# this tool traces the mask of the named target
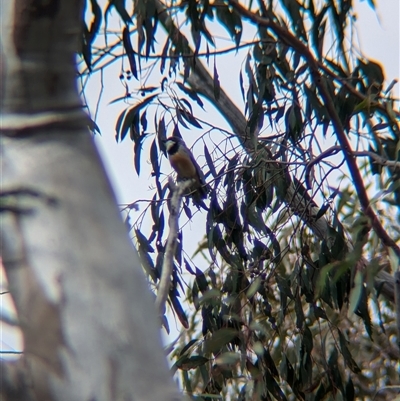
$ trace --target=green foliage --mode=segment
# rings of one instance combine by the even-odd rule
[[[203,140],[204,172],[211,186],[203,240],[198,251],[209,268],[202,272],[183,250],[183,229],[178,242],[169,302],[186,331],[171,355],[175,371],[180,372],[183,388],[196,399],[210,400],[229,395],[230,399],[249,400],[279,400],[368,399],[385,386],[399,384],[395,369],[398,352],[394,347],[394,310],[391,297],[381,297],[382,284],[376,282],[380,269],[388,269],[387,248],[399,258],[399,254],[400,168],[394,163],[400,161],[400,118],[380,64],[358,54],[348,37],[352,14],[352,1],[308,1],[290,0],[249,2],[243,7],[232,1],[187,0],[162,3],[156,0],[136,0],[132,12],[125,1],[109,1],[105,16],[115,8],[124,26],[116,44],[106,46],[93,57],[92,48],[100,19],[96,0],[91,1],[94,19],[91,29],[85,29],[82,55],[88,69],[81,74],[95,73],[108,60],[126,59],[138,88],[125,81],[126,94],[115,101],[135,102],[122,111],[116,123],[116,140],[124,141],[129,130],[133,142],[137,175],[147,157],[142,151],[145,141],[151,141],[149,151],[155,194],[140,218],[135,221],[135,240],[146,273],[155,285],[159,280],[165,249],[165,217],[168,213],[169,188],[162,174],[163,139],[170,135],[195,135]],[[242,57],[242,69],[233,84],[239,85],[243,99],[243,116],[228,105],[220,78],[225,72],[218,69],[218,59],[224,52],[212,31],[222,26],[234,50]],[[209,106],[203,98],[216,107],[233,127],[242,122],[243,130],[229,133],[196,116]],[[185,312],[179,299],[184,295],[183,268],[192,278],[185,295],[194,312]],[[196,212],[187,199],[183,209],[189,221]],[[145,87],[150,75],[161,83],[158,87]],[[378,177],[378,191],[368,186],[373,174]],[[248,28],[254,33],[252,42],[241,41]],[[181,24],[183,19],[190,30],[190,39],[184,36]],[[367,205],[368,195],[375,192],[370,209]],[[149,231],[143,223],[145,217],[151,220]],[[121,50],[118,57],[110,53],[119,46]],[[211,74],[200,63],[206,59]],[[383,399],[386,393],[379,392],[375,399]],[[160,33],[160,24],[167,33]],[[199,87],[193,77],[201,80]]]

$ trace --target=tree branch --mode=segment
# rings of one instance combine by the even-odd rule
[[[379,164],[383,166],[386,166],[396,168],[394,169],[400,168],[400,161],[390,160],[387,159],[373,152],[369,151],[355,151],[354,150],[353,155],[357,157],[360,156],[369,157],[373,159],[374,159],[374,163]]]
[[[184,194],[193,182],[190,180],[178,182],[176,186],[170,176],[168,181],[172,194],[170,206],[169,225],[170,229],[167,241],[164,257],[160,281],[157,293],[157,297],[155,303],[158,312],[162,317],[165,313],[165,306],[170,290],[172,271],[173,273],[174,260],[176,249],[179,230],[179,212],[181,207],[182,199]]]

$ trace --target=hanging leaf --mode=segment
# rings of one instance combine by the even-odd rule
[[[184,84],[180,82],[176,82],[177,86],[193,100],[204,110],[204,105],[202,101],[198,95],[197,94],[197,93],[192,90],[184,85]]]
[[[292,26],[298,37],[302,39],[307,42],[307,37],[304,25],[304,20],[300,12],[300,4],[295,0],[282,0],[282,4],[286,10],[291,20]]]
[[[220,95],[220,83],[217,69],[216,65],[216,61],[214,59],[214,72],[213,76],[214,88],[214,97],[218,102]]]
[[[265,365],[270,373],[275,379],[279,379],[280,377],[274,361],[270,353],[269,349],[265,348],[264,351],[263,356],[263,360],[265,364]]]
[[[239,86],[241,91],[242,99],[245,100],[244,85],[243,77],[242,72],[243,71],[240,71],[239,76]]]
[[[383,71],[382,66],[378,63],[368,60],[365,62],[359,58],[358,63],[359,68],[364,72],[364,78],[366,79],[368,88],[370,93],[374,94],[378,94],[382,90],[384,79],[385,79]]]
[[[238,335],[238,331],[234,329],[228,328],[224,328],[217,331],[212,334],[211,338],[207,339],[204,344],[204,350],[206,353],[211,352],[217,352],[225,345]]]
[[[200,291],[203,295],[206,293],[209,288],[207,280],[203,272],[196,267],[196,274],[195,272],[196,277],[196,281],[198,285],[198,287]]]
[[[301,299],[298,293],[297,292],[294,302],[295,302],[294,306],[296,315],[296,327],[300,330],[302,330],[305,319],[305,317],[302,305]]]
[[[136,64],[134,51],[130,40],[130,34],[129,30],[126,26],[123,30],[123,44],[127,55],[131,70],[133,76],[137,79],[138,79],[137,69]]]
[[[152,174],[157,177],[161,176],[160,175],[160,167],[158,161],[158,153],[156,144],[156,140],[153,140],[150,150],[150,160],[153,168],[153,172]]]
[[[165,141],[167,137],[166,134],[166,130],[164,117],[162,117],[159,121],[157,129],[157,135],[158,145],[160,149],[164,154],[166,157],[166,154]]]
[[[193,113],[193,109],[191,104],[188,100],[184,98],[180,98],[179,101],[181,103],[183,103],[182,107],[180,107],[186,111],[188,111],[184,109],[188,109],[192,115]]]
[[[98,4],[96,0],[90,0],[92,12],[94,17],[90,25],[90,28],[88,28],[84,20],[83,25],[82,48],[82,54],[88,69],[91,71],[92,46],[92,44],[96,37],[100,28],[102,17],[101,9]]]
[[[274,251],[274,256],[273,263],[277,263],[276,264],[280,263],[281,259],[281,248],[279,242],[276,237],[275,233],[268,227],[265,224],[265,230],[271,240]]]
[[[120,139],[120,130],[122,123],[124,120],[126,114],[128,110],[129,109],[125,109],[119,116],[117,120],[115,128],[116,132],[115,138],[118,143]]]
[[[181,304],[178,299],[176,295],[171,292],[170,291],[169,298],[175,313],[183,327],[186,329],[190,328],[189,327],[189,322],[188,322],[186,314],[183,309]]]
[[[359,300],[357,308],[354,312],[363,319],[364,324],[366,331],[371,339],[372,339],[372,323],[370,315],[368,306],[369,300],[367,296],[367,289],[363,285]]]
[[[217,173],[215,169],[213,161],[206,145],[205,143],[204,145],[204,154],[206,161],[208,167],[213,177],[215,178],[217,177]]]
[[[311,38],[313,45],[314,49],[316,49],[319,58],[322,58],[323,52],[323,43],[325,35],[327,21],[324,19],[326,12],[329,8],[328,4],[324,6],[319,13],[315,18],[312,27],[311,34]]]
[[[196,127],[201,129],[202,127],[198,121],[196,119],[189,111],[182,109],[180,109],[180,112],[183,118],[187,121],[192,125]]]
[[[118,102],[128,100],[126,99],[130,98],[130,93],[127,93],[122,96],[120,96],[112,100],[107,104],[111,105],[114,104]]]
[[[177,137],[183,139],[180,133],[179,129],[178,124],[175,124],[174,127],[172,136]]]
[[[328,366],[331,380],[336,392],[338,389],[343,395],[344,391],[342,377],[341,378],[338,362],[338,352],[336,347],[334,347],[329,358],[328,362]],[[335,396],[335,393],[332,394]]]
[[[140,246],[147,252],[153,253],[154,251],[154,249],[150,244],[147,239],[141,232],[139,229],[136,229],[135,232],[136,238]]]
[[[146,109],[142,114],[140,119],[140,123],[142,127],[142,135],[145,135],[145,132],[147,128],[147,124]]]
[[[135,141],[134,146],[134,161],[135,169],[138,175],[140,175],[140,160],[142,148],[142,143],[144,139],[144,136],[141,136]]]
[[[89,34],[90,32],[90,41],[91,43],[95,40],[96,36],[99,31],[101,25],[102,15],[101,8],[98,3],[97,0],[90,0],[92,12],[94,17],[90,25]]]
[[[91,45],[89,37],[90,36],[89,31],[85,22],[83,22],[83,27],[82,44],[82,48],[81,53],[88,69],[90,73],[92,70],[91,62],[92,56],[92,52]]]
[[[274,378],[269,372],[270,371],[266,371],[264,378],[265,383],[268,390],[273,396],[276,400],[281,401],[287,401],[287,399],[283,392]]]
[[[187,353],[185,352],[187,351],[191,348],[193,348],[191,347],[199,341],[195,339],[190,340],[185,346],[184,346],[179,354],[179,356],[181,356]]]
[[[179,122],[184,128],[189,129],[188,125],[187,125],[182,116],[182,110],[177,107],[175,108],[176,114],[176,116]]]
[[[138,116],[139,111],[151,102],[157,95],[151,95],[145,99],[141,102],[129,108],[124,112],[120,116],[117,121],[116,127],[117,133],[117,137],[119,137],[121,142],[125,138],[127,133],[135,118],[139,121]],[[139,136],[134,136],[133,140],[137,140]]]
[[[237,47],[239,46],[241,38],[242,32],[242,20],[241,16],[237,12],[237,11],[231,8],[228,4],[220,3],[218,7],[216,7],[216,15],[218,19],[224,26],[226,28],[232,39],[234,39]]]
[[[347,380],[345,391],[346,397],[346,401],[354,401],[355,399],[355,391],[353,382],[349,374],[348,382]]]
[[[109,0],[109,6],[114,6],[118,13],[122,19],[127,25],[131,23],[132,22],[131,18],[126,10],[125,5],[125,0]]]
[[[357,374],[361,372],[361,370],[358,366],[357,364],[352,357],[352,356],[347,346],[347,341],[344,336],[342,332],[338,329],[339,338],[339,342],[341,350],[341,352],[347,365],[351,370],[352,372]]]
[[[158,226],[159,222],[159,215],[160,203],[156,201],[157,197],[157,194],[154,194],[154,195],[151,202],[150,207],[152,218],[154,225]]]
[[[186,357],[181,358],[176,362],[175,366],[180,369],[186,371],[197,368],[198,367],[203,365],[208,362],[208,359],[204,357],[199,355],[194,355],[196,356]]]
[[[301,111],[300,107],[295,103],[294,103],[287,109],[285,117],[286,132],[293,144],[296,144],[301,138],[304,123],[302,118]]]
[[[140,141],[141,135],[139,125],[139,115],[138,113],[134,115],[131,123],[129,128],[130,130],[130,137],[132,141],[136,142]],[[125,139],[123,138],[125,137],[121,137],[121,140]]]

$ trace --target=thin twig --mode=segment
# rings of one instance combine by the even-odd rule
[[[0,350],[0,354],[5,355],[20,355],[25,353],[22,351],[18,351],[4,350]]]
[[[383,166],[387,166],[396,168],[400,168],[400,162],[395,160],[389,160],[373,152],[369,151],[353,151],[352,153],[354,157],[369,157],[374,160],[374,163],[379,164]],[[308,163],[301,163],[307,165],[305,175],[307,177],[311,168],[325,158],[329,157],[338,153],[342,150],[341,146],[332,146],[313,159]]]

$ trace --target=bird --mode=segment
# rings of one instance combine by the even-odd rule
[[[200,206],[204,209],[209,210],[203,201],[206,198],[209,191],[209,187],[205,180],[204,174],[195,159],[192,153],[188,148],[183,140],[176,136],[171,136],[164,141],[169,160],[172,167],[176,172],[177,176],[177,181],[193,180],[193,185],[189,186],[188,193],[184,196],[191,196],[194,204],[198,207]]]

